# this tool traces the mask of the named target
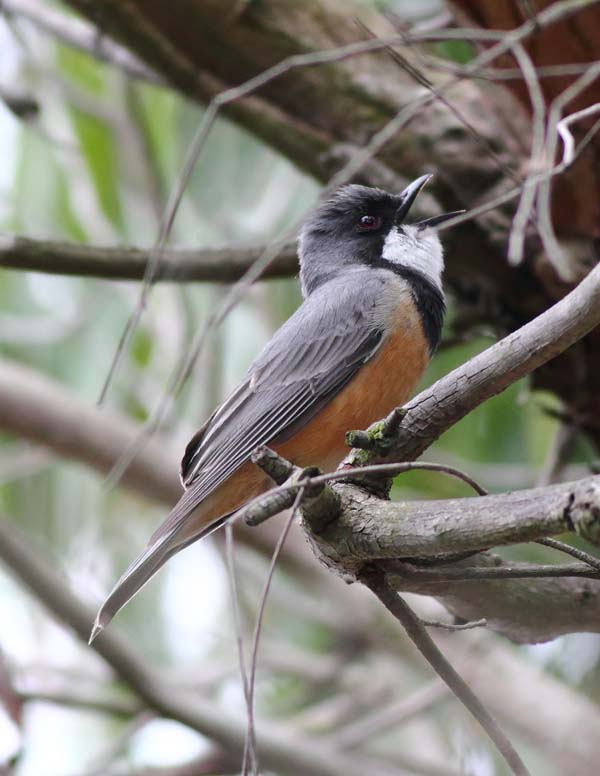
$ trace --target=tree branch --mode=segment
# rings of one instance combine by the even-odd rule
[[[348,581],[359,576],[364,565],[375,562],[388,572],[396,589],[435,596],[462,621],[487,619],[489,627],[517,641],[540,642],[564,633],[584,630],[596,632],[600,627],[599,579],[597,567],[583,563],[566,566],[536,566],[504,563],[500,558],[484,553],[461,561],[457,559],[492,546],[534,540],[550,534],[576,530],[597,543],[600,524],[600,478],[592,477],[573,483],[478,498],[414,502],[391,503],[348,484],[323,488],[323,478],[289,466],[270,451],[261,450],[253,459],[282,485],[252,501],[238,513],[254,525],[291,506],[301,486],[318,494],[302,503],[304,523],[315,552],[321,561]],[[415,567],[415,558],[426,565],[446,563],[434,569]],[[412,566],[401,560],[413,560]]]
[[[480,404],[555,357],[597,327],[600,323],[600,265],[597,265],[572,292],[536,318],[457,368],[418,395],[405,406],[399,425],[393,436],[386,441],[386,448],[383,455],[381,445],[378,452],[359,450],[352,451],[346,460],[347,465],[354,466],[375,463],[391,458],[402,461],[409,461],[418,457],[445,431]],[[376,438],[381,428],[381,422],[370,427],[370,434]]]
[[[330,557],[344,564],[344,559],[369,561],[379,558],[432,558],[481,550],[489,547],[530,541],[561,533],[575,530],[586,538],[597,542],[600,535],[600,477],[594,476],[576,482],[480,497],[426,501],[388,502],[348,485],[333,486],[342,500],[340,516],[319,533],[320,539],[332,547]]]
[[[357,578],[364,564],[388,559],[381,565],[389,574],[389,582],[396,590],[433,596],[462,621],[486,619],[489,628],[515,641],[533,643],[547,640],[568,632],[600,632],[600,580],[587,578],[598,573],[587,568],[586,577],[528,578],[531,567],[523,568],[482,552],[462,560],[457,559],[463,552],[476,552],[491,546],[522,541],[572,529],[574,524],[582,526],[600,512],[600,479],[590,478],[579,482],[495,496],[425,502],[389,503],[347,484],[333,486],[341,501],[340,517],[317,535],[309,531],[310,540],[317,555],[324,563],[346,579]],[[583,573],[583,566],[577,566],[576,574]],[[398,562],[404,557],[411,565]],[[499,579],[481,579],[494,575]]]
[[[43,272],[53,274],[101,278],[113,280],[143,280],[151,258],[151,251],[132,247],[108,247],[81,245],[4,234],[0,234],[0,267],[18,270]],[[164,249],[154,280],[168,282],[208,281],[218,283],[230,283],[240,279],[267,248],[263,245],[197,249]],[[268,278],[289,277],[298,271],[298,264],[295,242],[284,247],[276,259],[267,268],[261,277]]]

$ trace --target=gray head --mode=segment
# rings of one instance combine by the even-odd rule
[[[426,175],[417,179],[396,196],[380,189],[357,185],[349,185],[342,188],[329,200],[319,207],[303,227],[299,239],[300,274],[303,292],[306,296],[324,283],[343,272],[357,266],[400,267],[419,272],[439,288],[444,265],[442,247],[434,227],[458,213],[447,213],[412,224],[406,223],[406,218],[417,196],[431,175]]]

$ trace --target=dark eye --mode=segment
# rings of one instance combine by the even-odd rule
[[[373,231],[379,229],[381,225],[382,221],[379,216],[365,215],[360,218],[358,224],[358,228],[362,231]]]

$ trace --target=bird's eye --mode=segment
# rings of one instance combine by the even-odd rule
[[[379,229],[383,220],[380,217],[371,215],[363,215],[360,219],[358,223],[358,228],[362,231],[373,231]]]

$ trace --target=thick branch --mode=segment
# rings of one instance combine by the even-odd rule
[[[385,455],[353,451],[347,460],[351,466],[392,458],[406,462],[417,458],[447,429],[475,408],[516,381],[557,356],[600,324],[600,264],[572,291],[547,311],[454,370],[417,396],[406,406],[399,425],[385,450]],[[373,434],[377,434],[380,424],[376,424],[370,429]]]
[[[589,538],[598,539],[600,526],[600,477],[593,476],[576,482],[480,497],[426,501],[392,502],[382,500],[348,485],[334,486],[342,496],[342,515],[319,533],[322,540],[332,546],[340,559],[371,560],[378,558],[429,558],[482,550],[488,547],[525,542],[564,532],[575,530]]]
[[[549,534],[574,530],[598,543],[600,522],[600,478],[591,477],[578,482],[488,497],[393,504],[348,485],[326,488],[316,497],[305,500],[301,511],[318,558],[348,580],[360,574],[365,564],[374,562],[389,575],[396,589],[435,596],[461,620],[487,619],[490,627],[517,641],[543,641],[567,632],[599,630],[600,607],[595,604],[600,586],[600,574],[596,565],[585,562],[586,554],[575,551],[581,563],[543,566],[504,563],[500,558],[477,551],[493,545],[517,543],[538,539]],[[281,485],[250,503],[241,513],[254,525],[292,505],[302,481],[309,492],[323,486],[318,475],[310,480],[311,474],[292,467],[269,450],[262,450],[254,460]],[[342,469],[329,477],[349,475]],[[470,556],[467,560],[457,560],[466,553]]]
[[[90,246],[43,240],[5,234],[0,234],[0,267],[20,270],[37,271],[54,274],[102,278],[114,280],[143,280],[150,260],[150,251],[131,247],[110,247]],[[154,280],[172,282],[209,281],[219,283],[230,283],[239,279],[266,249],[265,245],[196,249],[167,249],[163,252]],[[267,269],[262,277],[269,278],[292,276],[298,269],[295,243],[289,243]]]
[[[358,574],[364,564],[383,559],[427,559],[441,561],[441,556],[480,550],[496,545],[526,541],[576,528],[588,532],[591,524],[597,529],[600,512],[600,478],[592,477],[578,482],[491,496],[427,502],[386,502],[346,484],[334,486],[342,501],[341,516],[318,535],[311,534],[311,540],[320,558],[343,575]],[[440,580],[432,579],[434,573],[401,564],[382,564],[396,589],[434,596],[461,620],[487,619],[489,627],[517,641],[543,641],[564,633],[582,631],[600,632],[600,580],[579,578],[480,580],[475,572],[472,581],[456,581],[451,578],[459,571],[468,577],[470,570],[504,567],[500,558],[480,553],[473,557],[434,568]],[[443,576],[445,567],[450,570],[449,579]],[[589,568],[590,577],[598,573]]]

